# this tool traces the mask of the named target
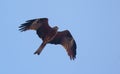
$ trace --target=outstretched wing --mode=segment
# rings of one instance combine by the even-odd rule
[[[70,32],[67,30],[62,33],[64,34],[61,41],[62,46],[66,49],[67,52],[70,57],[70,59],[73,59],[73,61],[76,57],[76,43]]]
[[[25,23],[21,24],[21,26],[19,26],[19,30],[22,32],[28,30],[36,30],[37,34],[41,39],[42,37],[42,41],[47,34],[52,28],[49,26],[48,22],[48,18],[37,18],[39,19],[34,19],[26,21]]]
[[[65,48],[67,52],[70,57],[70,59],[73,59],[73,61],[76,57],[76,47],[77,49],[76,43],[70,32],[68,30],[64,30],[66,31],[58,32],[54,39],[50,42],[48,43],[55,44],[60,44]]]
[[[22,25],[18,27],[21,29],[18,29],[22,32],[28,30],[36,30],[42,26],[43,26],[43,22],[45,25],[45,26],[49,27],[48,22],[48,18],[37,18],[39,19],[34,19],[26,21],[25,23],[21,24]]]

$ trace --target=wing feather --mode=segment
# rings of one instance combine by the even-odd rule
[[[33,22],[37,20],[38,19],[31,19],[33,20],[29,20],[22,24],[21,25],[20,27],[19,25],[19,30],[22,32],[28,30],[32,28],[31,26]]]
[[[62,37],[62,39],[61,43],[64,48],[65,48],[67,52],[70,57],[70,59],[73,59],[73,61],[76,57],[76,43],[70,32],[67,30],[62,33],[66,34]]]
[[[57,34],[52,41],[51,41],[48,43],[55,44],[60,44],[65,48],[67,52],[70,57],[70,59],[73,59],[73,61],[76,57],[76,47],[77,49],[76,43],[70,32],[67,30],[63,31],[61,31],[57,33]]]
[[[22,32],[28,30],[36,30],[40,27],[44,25],[43,24],[47,27],[44,27],[49,29],[50,27],[48,24],[48,18],[36,18],[38,19],[33,19],[29,20],[22,24],[21,25],[20,27],[19,25],[19,30]]]

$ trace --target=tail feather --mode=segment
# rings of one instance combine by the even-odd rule
[[[42,43],[40,46],[34,53],[35,54],[39,55],[42,51],[46,44],[47,43]]]

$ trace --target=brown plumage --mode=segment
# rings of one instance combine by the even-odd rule
[[[57,26],[53,27],[53,28],[49,26],[48,22],[48,18],[37,18],[39,19],[34,19],[26,21],[26,23],[22,24],[20,24],[22,25],[18,27],[21,29],[18,29],[22,32],[28,30],[36,30],[37,34],[42,40],[43,41],[39,48],[34,52],[34,54],[38,54],[39,55],[47,43],[54,44],[60,44],[65,48],[67,52],[70,57],[70,59],[73,59],[73,61],[76,57],[76,43],[70,32],[67,30],[62,31],[58,31],[58,27]]]

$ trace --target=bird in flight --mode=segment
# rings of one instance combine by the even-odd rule
[[[39,18],[35,19],[29,20],[19,26],[19,29],[21,32],[29,30],[35,30],[37,34],[42,40],[42,42],[40,46],[34,53],[35,54],[39,55],[43,49],[46,45],[46,44],[50,43],[48,44],[55,44],[55,45],[59,44],[63,46],[66,50],[71,60],[74,60],[76,57],[76,47],[77,49],[76,43],[73,37],[69,31],[67,30],[62,31],[58,31],[58,27],[57,26],[53,27],[50,27],[49,23],[48,22],[48,18]]]

